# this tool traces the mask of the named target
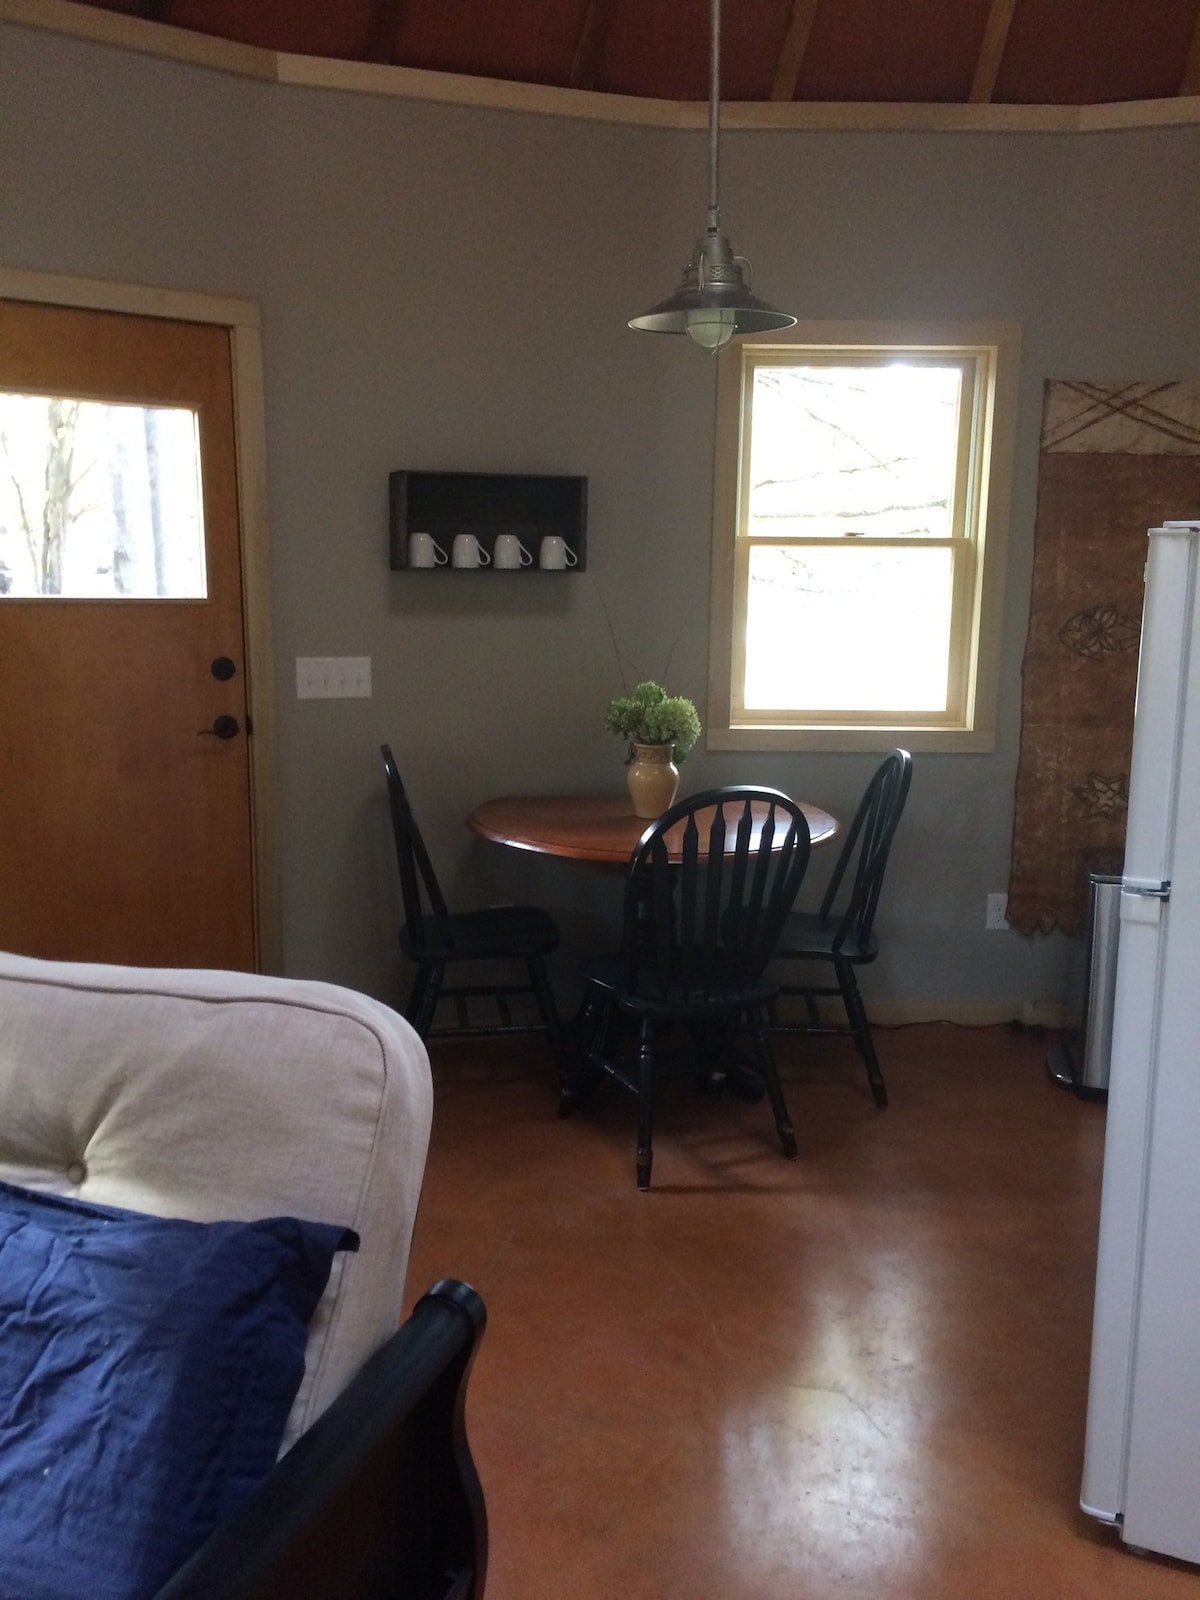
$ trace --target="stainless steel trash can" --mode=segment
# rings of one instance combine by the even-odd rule
[[[1049,1050],[1046,1064],[1052,1077],[1084,1098],[1102,1100],[1108,1096],[1118,943],[1121,877],[1091,873],[1088,882],[1088,898],[1085,931],[1084,988],[1080,1029]]]
[[[1122,903],[1122,879],[1094,872],[1088,880],[1088,956],[1083,974],[1083,1055],[1075,1087],[1080,1093],[1109,1094],[1109,1068],[1112,1063],[1112,1003],[1117,992],[1117,939],[1120,932],[1120,907]]]
[[[1082,1022],[1082,1048],[1075,1077],[1075,1086],[1078,1092],[1095,1096],[1107,1095],[1111,1058],[1112,1032],[1118,947],[1121,880],[1119,876],[1092,874],[1089,878],[1084,999]]]

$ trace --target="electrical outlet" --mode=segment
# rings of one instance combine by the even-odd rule
[[[296,658],[296,686],[297,698],[370,698],[372,693],[371,680],[371,657],[325,658]]]
[[[998,931],[1007,929],[1009,925],[1007,919],[1007,895],[1003,893],[988,894],[986,902],[985,929],[989,931]]]

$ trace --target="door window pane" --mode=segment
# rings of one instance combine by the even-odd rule
[[[0,595],[16,598],[205,598],[206,582],[197,413],[185,408],[151,407],[64,397],[1,393],[0,398]]]

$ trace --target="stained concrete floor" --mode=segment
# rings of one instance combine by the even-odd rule
[[[484,1295],[490,1322],[472,1378],[467,1420],[489,1507],[491,1600],[1200,1600],[1200,1570],[1134,1554],[1078,1511],[1104,1112],[1051,1082],[1045,1070],[1046,1038],[1007,1030],[925,1026],[879,1032],[892,1105],[876,1111],[856,1056],[845,1040],[778,1040],[776,1050],[802,1150],[797,1163],[781,1158],[767,1105],[700,1098],[687,1083],[665,1085],[656,1126],[653,1190],[634,1188],[633,1102],[612,1085],[562,1123],[542,1041],[434,1044],[435,1126],[408,1283],[410,1300],[441,1275],[467,1279]]]

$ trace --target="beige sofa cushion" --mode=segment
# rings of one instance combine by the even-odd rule
[[[106,1205],[202,1221],[286,1214],[353,1227],[361,1237],[359,1253],[340,1255],[309,1332],[305,1377],[289,1418],[284,1448],[315,1419],[398,1322],[429,1137],[433,1097],[426,1051],[413,1029],[389,1007],[353,991],[322,983],[226,972],[128,968],[48,962],[0,953],[0,1180]]]

